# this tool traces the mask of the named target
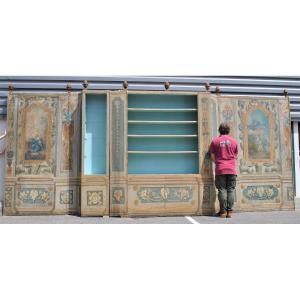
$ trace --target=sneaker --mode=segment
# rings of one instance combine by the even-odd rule
[[[226,219],[227,218],[231,218],[232,216],[232,211],[227,211]]]

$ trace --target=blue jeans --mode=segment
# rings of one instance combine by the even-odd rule
[[[236,182],[237,175],[225,174],[223,175],[216,175],[215,179],[215,183],[216,187],[218,190],[218,198],[220,205],[220,212],[232,211],[232,210],[234,203],[235,192]]]

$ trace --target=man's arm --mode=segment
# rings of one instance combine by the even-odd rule
[[[238,143],[236,143],[235,153],[235,157],[237,160],[238,156]]]
[[[211,142],[208,153],[209,154],[212,161],[215,162],[214,146],[213,142]]]

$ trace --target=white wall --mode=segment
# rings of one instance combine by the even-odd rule
[[[0,216],[2,212],[2,211],[4,195],[4,186],[5,168],[4,170],[5,164],[5,154],[1,154],[3,155],[0,155]],[[0,135],[4,134],[6,127],[6,120],[0,120]],[[6,142],[6,138],[5,138],[1,140],[0,141],[0,151],[2,151],[5,147]]]

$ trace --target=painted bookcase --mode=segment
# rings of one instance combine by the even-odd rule
[[[107,93],[97,92],[98,91],[91,92],[85,91],[82,96],[82,140],[81,144],[82,148],[81,155],[81,215],[85,216],[94,215],[109,215],[109,129],[109,117],[109,105]]]
[[[234,209],[240,211],[275,210],[294,209],[294,197],[292,171],[291,134],[288,98],[225,97],[208,93],[194,93],[166,91],[115,91],[83,90],[82,93],[46,94],[11,93],[8,102],[8,133],[6,158],[5,215],[40,214],[65,214],[72,213],[87,216],[128,216],[151,215],[209,214],[219,209],[214,184],[214,167],[207,153],[212,138],[218,135],[218,125],[225,121],[231,125],[231,134],[239,143],[238,168],[239,172]]]
[[[198,114],[198,99],[196,94],[142,93],[128,93],[128,131],[127,135],[128,141],[128,214],[153,214],[192,213],[198,210],[199,201],[197,179],[199,175]]]

